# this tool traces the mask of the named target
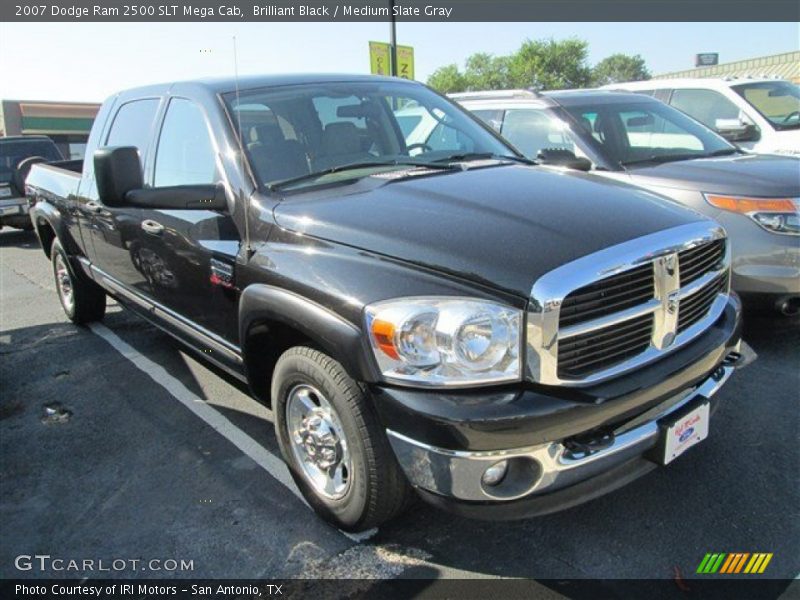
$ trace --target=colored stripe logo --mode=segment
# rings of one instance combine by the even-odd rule
[[[696,573],[701,574],[759,574],[764,573],[773,556],[773,553],[707,553],[697,568]]]

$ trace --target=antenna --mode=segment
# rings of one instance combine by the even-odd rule
[[[237,108],[236,112],[237,124],[237,139],[240,162],[240,173],[245,174],[244,151],[242,137],[240,96],[238,72],[238,64],[237,43],[236,36],[233,36],[234,77]],[[249,214],[250,210],[249,201],[249,194],[245,194],[243,203],[244,205],[245,247],[246,258],[249,260],[253,253],[250,241],[250,237]]]

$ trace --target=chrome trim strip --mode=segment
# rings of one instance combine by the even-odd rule
[[[724,229],[712,221],[699,221],[661,231],[626,242],[577,259],[545,274],[536,281],[531,291],[526,328],[526,379],[550,385],[584,386],[613,378],[657,359],[687,343],[706,329],[721,315],[727,300],[727,293],[721,294],[706,316],[681,334],[677,334],[677,314],[680,299],[699,290],[694,281],[685,288],[680,287],[679,253],[726,236]],[[563,337],[569,337],[613,323],[647,313],[654,313],[654,324],[650,347],[639,355],[580,379],[565,379],[558,376],[558,342]],[[607,323],[601,326],[598,319],[559,330],[560,308],[565,297],[571,292],[610,276],[618,274],[649,262],[654,264],[655,299],[633,309],[602,318]],[[726,244],[723,266],[717,275],[729,270],[731,261],[730,244]],[[629,312],[632,317],[619,317]]]
[[[129,288],[94,265],[90,266],[98,282],[112,292],[137,305],[153,315],[167,322],[178,330],[198,343],[212,349],[239,364],[243,362],[240,349],[212,332],[176,313],[170,309],[155,301],[147,298]],[[185,338],[178,338],[185,342]]]
[[[719,269],[714,271],[710,271],[681,289],[680,292],[680,299],[683,300],[695,294],[716,279],[725,273],[725,269]]]
[[[653,299],[643,304],[615,313],[582,323],[563,328],[559,332],[559,339],[565,339],[607,327],[651,313],[655,311],[661,306],[661,302],[657,299]]]
[[[570,456],[566,448],[560,441],[535,446],[504,450],[474,452],[446,450],[423,443],[389,429],[387,433],[394,451],[412,485],[444,495],[467,501],[505,501],[517,499],[535,493],[560,489],[586,479],[644,453],[657,443],[659,432],[657,421],[681,408],[700,396],[710,398],[723,386],[735,369],[731,366],[722,366],[695,388],[678,393],[617,430],[613,443],[608,447],[584,456]],[[537,462],[541,469],[541,474],[528,488],[512,496],[490,494],[480,483],[484,470],[496,461],[512,458],[526,458]],[[629,429],[631,423],[637,424]]]

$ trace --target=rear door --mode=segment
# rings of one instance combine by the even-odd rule
[[[91,223],[90,228],[94,248],[93,265],[120,283],[140,293],[147,292],[148,284],[135,252],[140,222],[142,221],[142,209],[127,207],[110,207],[105,205],[93,185],[94,195],[90,192],[79,208],[84,214],[87,221]],[[105,132],[99,146],[133,146],[138,148],[142,164],[146,164],[148,148],[151,144],[161,100],[155,97],[122,102],[116,111],[109,130]]]

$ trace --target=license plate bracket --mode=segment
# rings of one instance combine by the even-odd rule
[[[662,465],[668,464],[680,456],[688,449],[703,441],[708,436],[710,416],[710,401],[706,398],[700,397],[685,406],[657,421],[659,429],[659,436],[657,444],[648,455],[650,459]]]

